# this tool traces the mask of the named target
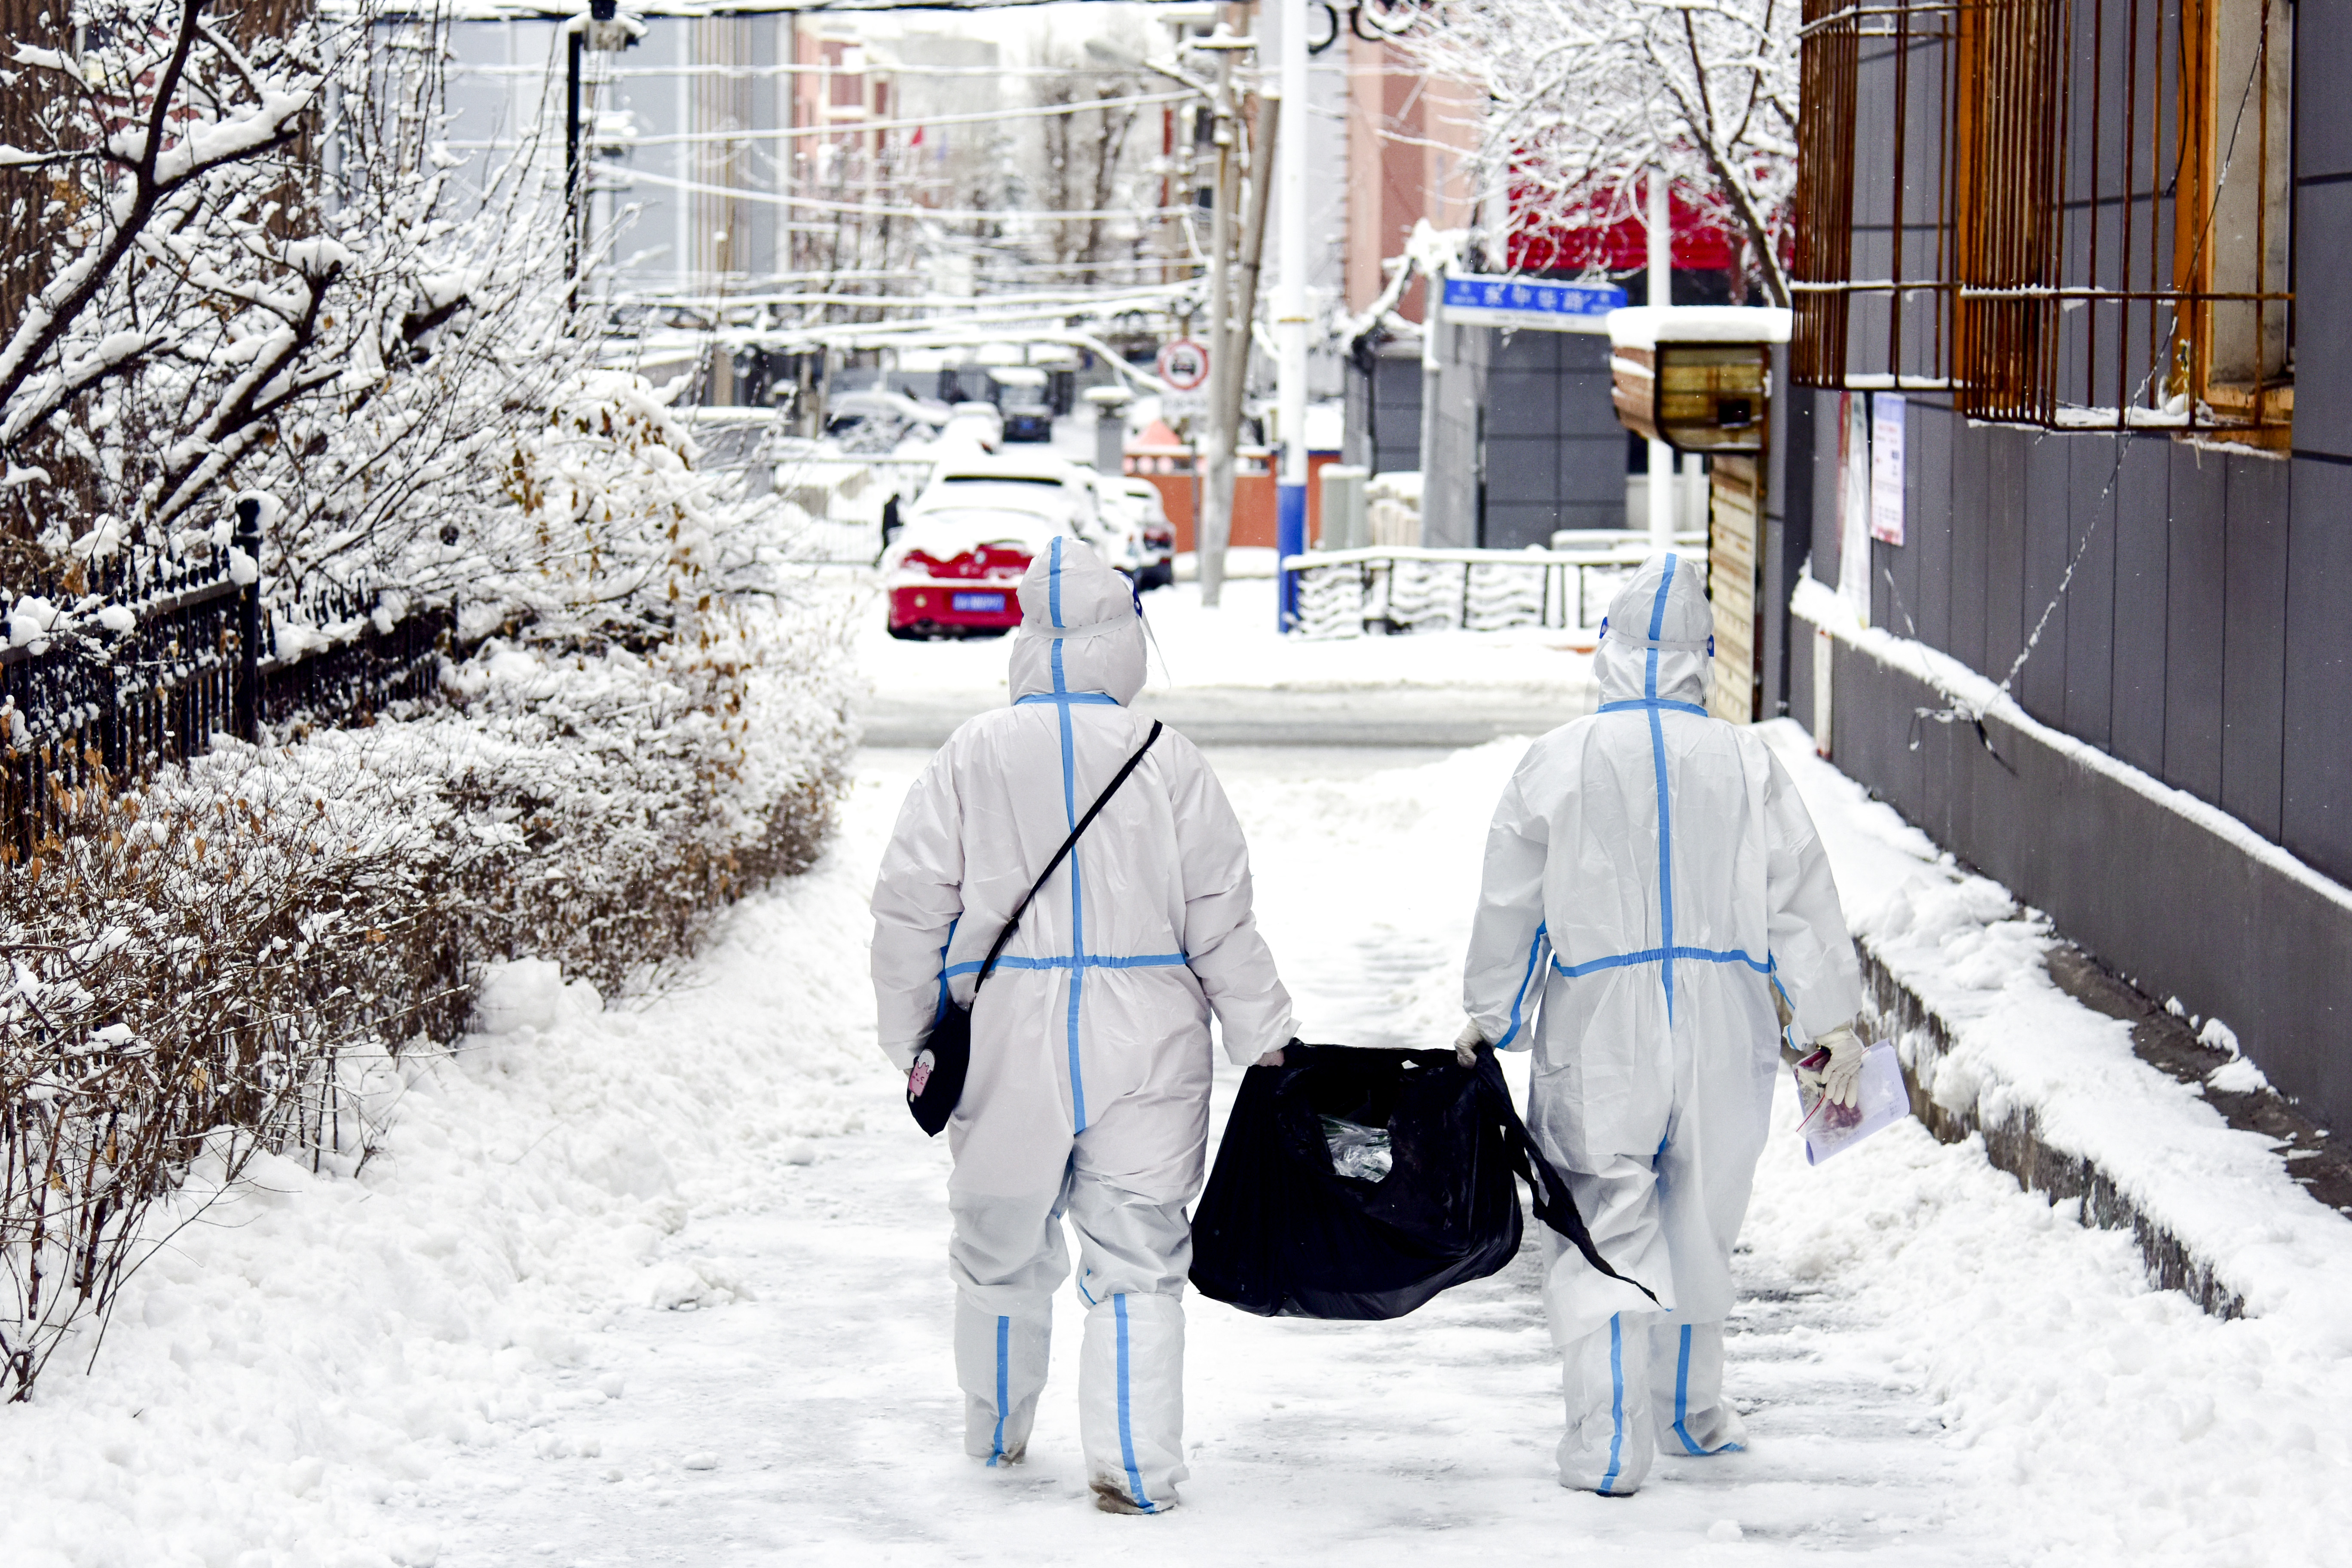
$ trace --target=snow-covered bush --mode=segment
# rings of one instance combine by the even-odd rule
[[[56,792],[63,831],[46,837],[29,857],[0,856],[0,951],[13,983],[0,993],[0,1388],[21,1398],[79,1317],[102,1308],[155,1237],[142,1237],[141,1216],[208,1143],[228,1176],[265,1146],[363,1158],[369,1135],[336,1105],[337,1058],[349,1052],[379,1053],[419,1034],[446,1037],[464,1014],[458,946],[442,911],[444,875],[474,854],[446,830],[455,816],[430,775],[386,764],[381,750],[358,743],[265,751],[236,746],[165,773],[134,794],[95,784]]]
[[[692,948],[725,903],[775,877],[805,870],[827,843],[853,739],[846,714],[846,618],[818,605],[789,619],[743,610],[705,615],[697,644],[565,653],[530,645],[492,644],[452,679],[460,694],[451,712],[404,727],[404,741],[432,759],[466,831],[488,852],[467,863],[461,920],[472,956],[552,958],[606,994],[642,988]]]
[[[115,1286],[157,1241],[141,1221],[202,1152],[215,1180],[234,1180],[257,1149],[350,1164],[367,1156],[380,1130],[362,1115],[350,1072],[420,1041],[454,1039],[466,1014],[468,977],[484,960],[551,958],[608,995],[653,984],[698,941],[728,900],[813,863],[829,837],[848,752],[846,616],[814,598],[788,616],[717,607],[698,617],[695,641],[567,653],[499,642],[451,673],[452,702],[416,717],[264,749],[231,743],[126,791],[58,789],[58,826],[26,857],[0,852],[0,957],[14,983],[0,990],[0,1386],[19,1398],[79,1322],[101,1320]]]

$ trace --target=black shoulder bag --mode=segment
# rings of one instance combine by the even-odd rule
[[[956,1005],[950,997],[908,1075],[907,1093],[909,1112],[928,1135],[935,1136],[945,1127],[961,1100],[971,1063],[971,1008]],[[1042,873],[1020,900],[988,952],[974,982],[973,1003],[1034,897],[1069,855],[1076,842],[1139,765],[1162,731],[1161,722],[1154,721],[1148,736],[1077,823]]]

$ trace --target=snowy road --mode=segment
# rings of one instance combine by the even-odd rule
[[[619,1377],[624,1397],[581,1402],[534,1450],[510,1447],[436,1500],[446,1566],[512,1563],[751,1564],[794,1561],[1074,1561],[1143,1543],[1135,1521],[1098,1517],[1085,1501],[1068,1360],[1078,1325],[1074,1299],[1062,1301],[1057,1367],[1025,1468],[992,1473],[962,1458],[949,1344],[951,1295],[943,1272],[945,1152],[907,1126],[886,1072],[866,1085],[866,1130],[822,1142],[814,1163],[778,1170],[775,1187],[683,1232],[681,1249],[749,1298],[711,1311],[634,1312],[617,1318],[577,1385]],[[1983,1561],[1985,1541],[1953,1504],[1969,1491],[1914,1376],[1896,1370],[1901,1341],[1836,1276],[1797,1280],[1784,1258],[1748,1255],[1731,1377],[1758,1440],[1751,1456],[1663,1462],[1642,1499],[1627,1503],[1562,1492],[1551,1477],[1559,1378],[1534,1296],[1532,1238],[1518,1265],[1395,1323],[1347,1325],[1261,1321],[1194,1298],[1190,1304],[1189,1506],[1150,1528],[1149,1550],[1198,1561],[1346,1561],[1367,1550],[1458,1562],[1502,1551],[1583,1552],[1591,1562],[1647,1562],[1675,1549],[1767,1562],[1780,1552],[1880,1548],[1904,1563]],[[1427,752],[1261,749],[1216,755],[1255,845],[1264,920],[1314,1037],[1383,1045],[1449,1034],[1471,858],[1507,746],[1437,762]],[[870,752],[841,858],[860,879],[920,753]],[[1781,1161],[1780,1182],[1809,1180]]]

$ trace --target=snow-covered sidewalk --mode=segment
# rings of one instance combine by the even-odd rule
[[[509,984],[499,1032],[419,1072],[382,1155],[353,1181],[287,1168],[188,1232],[131,1288],[94,1377],[59,1368],[33,1406],[0,1410],[0,1561],[12,1568],[415,1564],[1069,1561],[1139,1549],[1165,1561],[1359,1563],[1370,1552],[1456,1562],[1515,1552],[1604,1562],[1780,1562],[1829,1550],[1897,1563],[2252,1563],[2338,1561],[2352,1511],[2343,1427],[2345,1363],[2286,1323],[2210,1320],[2179,1295],[2148,1290],[2126,1237],[2083,1229],[1958,1146],[1907,1124],[1815,1171],[1783,1130],[1767,1157],[1745,1237],[1730,1382],[1757,1440],[1749,1455],[1663,1463],[1633,1501],[1564,1493],[1551,1479],[1558,1378],[1531,1289],[1529,1260],[1392,1324],[1269,1322],[1192,1301],[1186,1508],[1162,1521],[1104,1519],[1083,1500],[1066,1332],[1028,1466],[992,1474],[961,1459],[948,1336],[943,1151],[914,1131],[870,1043],[863,903],[881,840],[919,755],[868,752],[837,848],[814,873],[745,904],[686,990],[641,1009],[589,1013],[580,994]],[[1255,847],[1264,921],[1314,1037],[1372,1044],[1448,1037],[1480,835],[1517,746],[1501,742],[1451,755],[1259,752],[1230,758],[1228,784]]]

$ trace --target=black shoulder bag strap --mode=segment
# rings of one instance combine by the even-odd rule
[[[1154,720],[1149,734],[1073,828],[1049,863],[1018,903],[992,945],[974,980],[973,999],[997,963],[1000,956],[1033,899],[1072,851],[1079,838],[1142,761],[1162,731],[1162,722]]]
[[[1502,1123],[1511,1144],[1511,1168],[1528,1184],[1536,1217],[1572,1244],[1593,1268],[1604,1275],[1633,1286],[1655,1303],[1658,1298],[1647,1287],[1619,1273],[1600,1255],[1565,1181],[1538,1149],[1517,1112],[1491,1047],[1483,1047],[1479,1079],[1493,1111]]]

